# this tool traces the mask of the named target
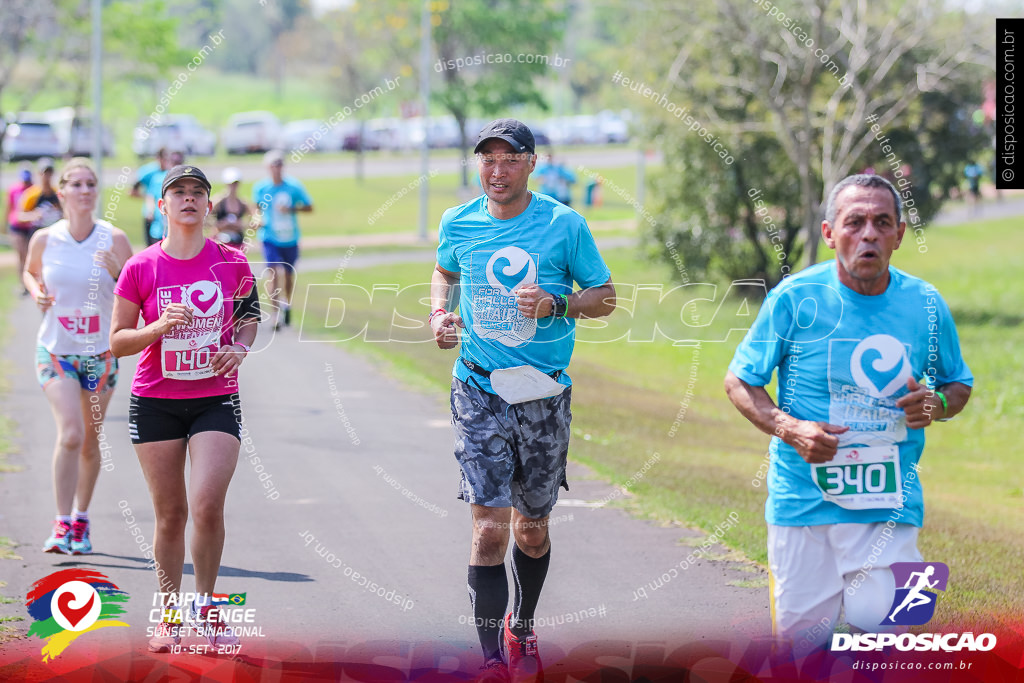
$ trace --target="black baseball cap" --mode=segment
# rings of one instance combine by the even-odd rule
[[[211,184],[203,172],[197,167],[190,165],[178,165],[168,170],[161,187],[161,197],[165,194],[168,188],[176,182],[182,179],[190,178],[199,181],[206,189],[209,194],[212,188]]]
[[[497,138],[507,142],[519,153],[527,152],[531,154],[535,153],[535,140],[532,131],[523,123],[517,120],[509,118],[504,118],[493,121],[483,128],[478,136],[474,153],[479,153],[480,149],[488,139]]]

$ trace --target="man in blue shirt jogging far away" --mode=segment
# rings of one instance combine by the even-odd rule
[[[274,329],[280,329],[282,322],[287,327],[291,321],[290,307],[295,281],[295,267],[299,253],[300,232],[296,214],[300,212],[313,212],[313,202],[303,185],[297,179],[283,174],[284,159],[282,151],[274,150],[265,153],[264,162],[271,176],[255,184],[253,188],[253,201],[257,205],[261,224],[259,238],[263,244],[266,261],[271,268],[269,291],[274,303]]]
[[[896,591],[892,563],[923,561],[916,542],[925,509],[918,469],[927,427],[961,413],[970,396],[973,378],[962,356],[954,322],[946,303],[932,285],[890,266],[890,258],[904,236],[900,196],[890,183],[877,175],[854,175],[841,180],[830,192],[821,229],[825,244],[837,253],[834,260],[812,266],[786,279],[770,292],[732,361],[724,383],[728,397],[744,416],[771,437],[766,510],[773,633],[789,642],[797,656],[827,644],[842,609],[853,632],[902,632],[906,627],[884,623]],[[777,404],[765,388],[778,370]]]
[[[467,580],[474,620],[485,659],[480,681],[541,680],[542,672],[532,621],[551,558],[548,519],[564,480],[569,438],[571,380],[565,372],[574,346],[575,319],[607,316],[615,307],[615,289],[583,216],[552,198],[526,189],[536,163],[534,135],[525,124],[512,119],[498,119],[480,132],[475,150],[484,195],[445,212],[440,223],[436,268],[432,274],[430,326],[440,349],[462,348],[454,365],[451,395],[456,456],[462,471],[460,498],[471,504],[473,534]],[[512,610],[507,613],[509,590],[504,561],[511,528],[515,540],[510,559],[515,586]],[[582,288],[573,292],[573,281]]]

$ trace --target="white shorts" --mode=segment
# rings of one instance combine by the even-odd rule
[[[768,557],[770,572],[771,610],[774,636],[792,641],[793,653],[804,653],[827,643],[843,608],[846,622],[864,632],[902,632],[906,628],[880,625],[887,615],[895,594],[895,581],[890,566],[896,562],[911,562],[924,560],[917,548],[918,527],[889,521],[867,524],[853,523],[791,527],[768,524]]]

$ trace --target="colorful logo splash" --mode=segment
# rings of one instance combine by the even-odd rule
[[[54,659],[81,635],[101,628],[114,626],[129,627],[127,623],[112,618],[124,613],[128,594],[120,589],[103,574],[95,570],[79,569],[67,569],[53,573],[34,583],[27,594],[26,603],[29,614],[35,621],[27,634],[46,640],[41,650],[43,662]]]

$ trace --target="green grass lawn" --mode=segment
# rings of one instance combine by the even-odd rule
[[[299,215],[300,228],[306,237],[407,233],[415,234],[418,228],[419,200],[418,173],[399,176],[365,178],[361,183],[354,178],[315,179],[302,182],[314,201],[315,212]],[[101,213],[114,206],[112,222],[126,231],[133,242],[141,241],[141,220],[142,200],[130,197],[125,191],[115,202],[112,194],[115,190],[110,188],[107,194],[107,201],[101,204]],[[429,183],[430,231],[436,231],[441,212],[446,208],[460,203],[459,180],[456,174],[438,173]],[[635,226],[634,209],[613,193],[605,192],[605,201],[601,207],[581,207],[588,220],[595,222],[595,230],[603,223],[612,223],[625,229]],[[636,180],[634,168],[595,169],[620,187],[631,188]],[[252,179],[241,186],[240,195],[248,201],[252,198]],[[467,196],[477,196],[478,187]],[[582,192],[577,189],[576,196],[581,198]],[[215,192],[220,188],[217,182]]]
[[[636,496],[627,504],[638,513],[710,529],[736,511],[742,523],[725,532],[724,542],[756,561],[765,562],[764,484],[758,477],[769,441],[736,412],[722,390],[722,378],[742,333],[728,331],[753,319],[736,316],[737,301],[728,299],[715,317],[725,289],[720,287],[714,302],[699,302],[683,311],[683,319],[711,323],[695,330],[700,346],[676,346],[658,334],[651,338],[655,323],[682,330],[679,301],[659,313],[656,292],[647,290],[636,298],[631,284],[670,285],[668,267],[642,261],[633,250],[621,249],[605,253],[619,288],[621,309],[607,320],[581,324],[571,370],[575,385],[572,456],[617,484],[630,480],[656,452],[660,459],[629,488]],[[965,413],[950,423],[930,427],[921,473],[925,488],[927,521],[919,543],[926,559],[946,562],[951,568],[951,588],[943,598],[942,622],[977,625],[992,617],[1024,614],[1024,598],[1018,589],[1024,558],[1024,475],[1017,464],[1016,443],[1024,415],[1024,390],[1017,379],[1024,376],[1024,279],[1024,238],[1015,219],[931,229],[927,234],[927,253],[918,253],[912,238],[894,255],[893,264],[936,284],[957,318],[963,351],[975,376],[975,393]],[[375,291],[373,300],[352,290],[311,289],[302,332],[343,339],[353,337],[366,325],[368,340],[343,342],[345,348],[371,354],[399,376],[445,397],[454,355],[436,350],[420,323],[425,315],[430,267],[422,264],[346,270],[344,283]],[[305,278],[305,283],[332,283],[333,272]],[[328,309],[329,296],[346,297],[345,318],[336,304]],[[410,322],[392,321],[395,306]],[[389,283],[403,288],[397,293],[380,287]],[[297,299],[298,308],[307,303],[305,291]],[[629,332],[633,341],[614,341]]]

